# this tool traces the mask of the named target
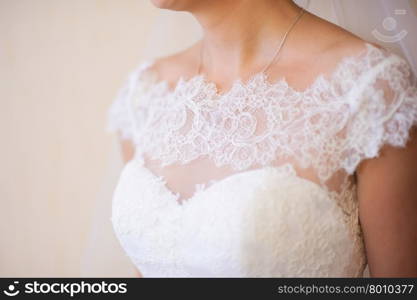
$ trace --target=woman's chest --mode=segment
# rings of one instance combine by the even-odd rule
[[[343,129],[347,122],[350,112],[348,103],[341,97],[337,98],[331,93],[318,90],[313,90],[307,93],[295,92],[283,83],[267,86],[237,86],[226,94],[220,96],[208,88],[190,88],[187,84],[180,85],[175,92],[158,94],[152,90],[145,93],[139,89],[138,97],[132,96],[132,112],[131,116],[135,131],[135,140],[139,150],[150,155],[154,159],[160,159],[165,166],[177,162],[186,163],[206,154],[219,166],[229,165],[238,170],[243,170],[254,165],[266,165],[282,157],[296,157],[303,166],[317,159],[317,152],[323,157],[333,155],[333,160],[340,153],[343,140]]]
[[[143,263],[154,262],[181,266],[196,276],[219,274],[255,276],[308,274],[323,275],[332,270],[338,274],[355,273],[349,263],[357,260],[359,243],[355,233],[358,225],[353,218],[347,218],[343,210],[331,195],[318,185],[296,176],[286,167],[282,169],[268,167],[232,175],[196,194],[180,206],[176,201],[176,196],[166,189],[163,182],[135,161],[131,161],[124,169],[114,194],[112,220],[115,231],[124,248],[134,261]]]

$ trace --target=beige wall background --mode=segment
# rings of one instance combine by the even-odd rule
[[[102,240],[102,247],[91,252],[97,238],[91,238],[90,229],[94,218],[105,216],[110,208],[107,204],[99,212],[95,207],[101,196],[113,188],[116,179],[114,175],[102,183],[112,164],[119,166],[121,162],[108,159],[119,151],[116,138],[105,131],[106,111],[121,84],[130,70],[144,56],[143,43],[158,12],[146,0],[0,0],[0,129],[2,140],[0,152],[0,277],[52,276],[131,276],[133,269],[112,233],[109,221],[103,228],[95,228]]]

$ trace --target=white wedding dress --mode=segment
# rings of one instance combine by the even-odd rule
[[[354,172],[362,160],[378,156],[380,148],[386,144],[404,148],[408,139],[411,126],[417,123],[417,88],[408,63],[398,55],[364,42],[364,50],[357,54],[343,58],[329,75],[320,75],[307,89],[300,91],[291,87],[284,78],[270,83],[264,73],[258,73],[245,82],[236,80],[229,91],[219,92],[214,84],[201,75],[180,79],[173,90],[150,69],[154,61],[145,61],[132,71],[109,110],[108,129],[121,132],[123,138],[132,140],[135,146],[135,157],[124,166],[113,196],[112,221],[115,232],[124,250],[145,277],[361,277],[367,262],[358,214],[358,202]]]

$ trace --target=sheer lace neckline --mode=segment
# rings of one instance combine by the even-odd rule
[[[290,162],[303,172],[321,185],[325,185],[339,169],[344,168],[350,173],[356,161],[340,161],[347,156],[344,137],[350,118],[361,103],[354,98],[361,93],[371,76],[370,71],[375,72],[386,64],[374,68],[379,62],[388,57],[387,51],[365,42],[364,48],[352,55],[344,57],[337,62],[331,71],[317,76],[312,84],[303,91],[298,91],[290,86],[284,77],[272,82],[261,71],[245,81],[237,78],[228,91],[220,92],[215,83],[208,80],[204,74],[195,75],[187,79],[181,76],[173,90],[165,79],[160,79],[149,67],[153,65],[154,60],[145,61],[129,79],[129,93],[126,104],[130,121],[132,139],[137,146],[136,151],[137,155],[145,155],[154,166],[155,176],[163,176],[173,192],[192,195],[194,191],[187,189],[198,184],[205,184],[234,173],[267,166],[279,167],[284,163]],[[188,182],[180,182],[170,175],[176,172],[187,172],[195,169],[199,176],[190,177]],[[393,57],[388,60],[400,65],[402,61]]]
[[[262,86],[266,88],[277,87],[282,88],[298,96],[308,94],[317,89],[318,86],[329,85],[336,79],[340,78],[339,74],[344,71],[345,67],[350,64],[354,64],[359,58],[366,57],[372,52],[384,51],[368,42],[363,42],[365,48],[354,54],[342,57],[335,65],[331,71],[319,73],[312,82],[305,88],[301,90],[288,83],[287,77],[283,76],[273,80],[263,71],[255,73],[246,79],[237,78],[232,81],[229,88],[223,91],[219,88],[217,84],[208,78],[206,74],[198,74],[188,77],[181,75],[174,84],[170,84],[169,80],[161,78],[151,67],[156,63],[156,59],[148,59],[143,62],[140,69],[141,75],[145,76],[151,80],[147,83],[149,88],[159,90],[158,94],[170,97],[185,89],[189,89],[195,87],[203,88],[212,96],[211,100],[225,99],[236,91]]]

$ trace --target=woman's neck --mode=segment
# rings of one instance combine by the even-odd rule
[[[243,74],[253,71],[253,66],[261,66],[267,64],[274,54],[283,36],[300,12],[300,8],[290,0],[239,0],[210,1],[211,5],[191,12],[200,23],[204,33],[202,41],[203,53],[203,72],[209,72],[215,76],[219,75],[236,78]]]

